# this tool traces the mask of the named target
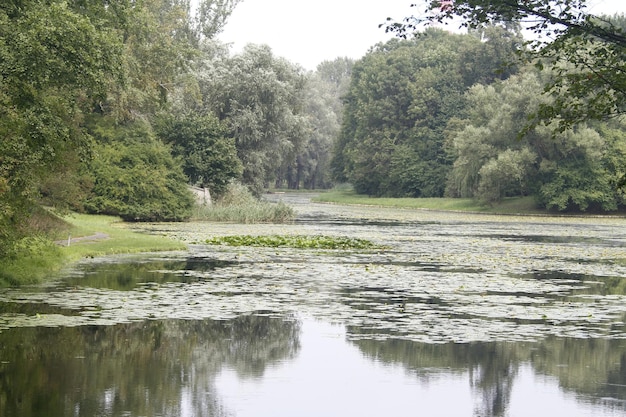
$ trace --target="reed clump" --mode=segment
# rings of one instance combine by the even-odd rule
[[[245,186],[237,183],[231,183],[225,194],[217,200],[214,204],[207,206],[197,206],[192,217],[193,221],[205,221],[226,222],[247,224],[260,223],[283,223],[288,222],[294,219],[295,215],[294,209],[282,202],[274,203],[263,201],[254,196]]]

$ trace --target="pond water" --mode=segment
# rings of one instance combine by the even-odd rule
[[[189,251],[88,259],[41,286],[0,290],[0,416],[350,416],[413,415],[442,416],[626,416],[626,220],[617,218],[505,217],[453,213],[312,204],[305,193],[267,196],[295,206],[299,219],[288,225],[178,224],[136,225],[143,231],[171,236],[189,242]],[[382,248],[370,251],[232,247],[201,244],[208,237],[233,234],[319,234],[370,239]]]

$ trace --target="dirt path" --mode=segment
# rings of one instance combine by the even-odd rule
[[[72,238],[71,236],[67,239],[54,241],[56,244],[62,246],[71,246],[71,244],[81,242],[91,242],[108,239],[109,235],[105,233],[98,232],[93,235],[77,237]]]

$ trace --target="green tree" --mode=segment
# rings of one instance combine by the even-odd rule
[[[487,202],[499,201],[503,196],[522,195],[529,185],[522,182],[532,175],[531,159],[524,149],[531,147],[527,141],[516,140],[518,129],[527,119],[527,115],[538,106],[540,101],[541,82],[534,72],[521,74],[503,82],[490,85],[475,85],[467,92],[468,110],[468,119],[463,123],[457,134],[453,136],[451,149],[454,162],[453,167],[449,174],[446,194],[453,197],[484,197]],[[514,155],[519,169],[526,172],[518,183],[520,188],[504,190],[505,183],[498,181],[497,172],[504,169],[498,165],[513,163],[511,159]],[[497,157],[500,153],[508,150],[517,152],[503,159]],[[487,187],[487,177],[480,176],[482,168],[493,179],[489,182],[493,187]],[[545,143],[545,138],[532,137],[529,141],[534,139],[538,147]]]
[[[109,132],[103,136],[96,135],[98,141],[105,141],[97,151],[107,154],[112,176],[109,178],[100,161],[93,161],[87,165],[90,169],[101,169],[92,173],[97,180],[93,192],[96,197],[88,200],[87,208],[96,212],[118,213],[125,218],[135,220],[180,220],[189,216],[189,194],[182,189],[178,157],[183,158],[183,168],[190,182],[209,187],[217,194],[223,192],[229,179],[238,176],[240,167],[231,142],[226,138],[222,126],[210,117],[202,117],[181,107],[177,100],[198,85],[191,72],[193,62],[201,53],[201,42],[221,31],[226,20],[239,0],[201,0],[192,10],[191,2],[184,0],[143,0],[138,2],[114,25],[121,34],[124,45],[123,67],[127,82],[113,85],[106,101],[101,102],[98,111],[114,118],[118,123],[112,126],[108,117],[95,118],[94,131]],[[172,147],[163,146],[152,132],[160,128],[163,137]],[[122,153],[139,151],[146,146],[146,158],[135,155],[124,156]],[[155,176],[162,175],[151,183],[144,174]],[[128,142],[127,137],[140,137],[144,139]],[[135,166],[122,161],[137,159]],[[122,190],[114,190],[116,180],[121,185]],[[175,160],[163,153],[172,150]]]
[[[347,58],[338,58],[332,61],[323,61],[317,68],[315,72],[309,74],[306,86],[305,111],[309,127],[301,152],[297,155],[294,168],[295,176],[289,176],[287,182],[290,188],[299,188],[301,183],[306,189],[329,188],[332,183],[330,172],[330,161],[333,147],[339,133],[343,109],[341,99],[348,89],[353,61]]]
[[[111,23],[123,38],[124,54],[121,62],[126,75],[126,82],[113,84],[106,100],[100,103],[101,111],[114,115],[119,120],[133,120],[139,117],[150,118],[160,111],[169,110],[170,101],[180,87],[190,81],[189,74],[193,62],[199,56],[202,42],[211,38],[221,31],[234,8],[241,0],[198,0],[193,8],[190,0],[138,0],[119,19]]]
[[[452,163],[446,151],[446,130],[448,122],[454,117],[462,117],[465,111],[464,93],[470,85],[481,79],[492,80],[501,76],[506,78],[509,74],[501,72],[501,61],[492,57],[487,59],[479,72],[472,66],[478,59],[472,53],[482,53],[492,49],[504,48],[502,55],[511,54],[518,43],[502,42],[498,45],[490,45],[491,40],[467,35],[457,35],[434,29],[427,31],[423,37],[410,40],[393,40],[375,47],[360,61],[355,64],[350,88],[345,100],[345,110],[341,132],[335,147],[332,164],[336,181],[350,181],[358,192],[373,195],[428,197],[443,196],[446,178]]]
[[[226,24],[228,19],[236,7],[242,0],[200,0],[195,3],[196,7],[196,14],[191,18],[192,26],[198,39],[212,39],[221,32]],[[185,1],[187,9],[190,10],[191,1]]]
[[[456,160],[448,178],[446,193],[451,196],[474,197],[491,204],[495,203],[508,196],[534,195],[541,206],[561,211],[574,210],[580,211],[591,210],[613,211],[623,204],[623,198],[615,185],[622,174],[623,158],[624,134],[612,129],[613,136],[610,142],[601,136],[596,129],[583,125],[555,133],[553,125],[539,125],[528,131],[524,139],[520,140],[518,134],[520,124],[549,98],[542,95],[542,83],[540,75],[533,71],[527,71],[506,81],[488,86],[477,85],[471,88],[467,96],[469,107],[468,118],[453,137],[451,149]]]
[[[550,155],[543,159],[540,168],[541,182],[538,188],[538,202],[547,208],[562,211],[613,211],[623,204],[620,192],[615,185],[615,178],[605,164],[605,156],[609,148],[605,140],[593,129],[582,126],[572,130],[568,130],[560,134],[553,139],[557,144]]]
[[[191,2],[184,0],[92,1],[80,0],[8,0],[0,4],[0,147],[0,259],[15,255],[16,240],[33,233],[27,221],[45,196],[45,204],[75,207],[91,186],[88,173],[78,171],[93,154],[89,135],[85,134],[84,120],[94,113],[113,116],[122,125],[135,120],[150,121],[157,110],[169,109],[171,92],[184,82],[191,58],[197,56],[200,40],[219,32],[235,6],[241,0],[201,0],[195,9],[197,13],[192,16]]]
[[[106,94],[106,80],[121,79],[119,60],[121,53],[120,43],[114,31],[103,28],[65,2],[59,1],[25,1],[5,2],[0,5],[0,246],[0,257],[10,255],[13,241],[26,233],[25,220],[37,204],[40,183],[57,169],[68,165],[69,158],[80,157],[88,142],[81,128],[81,116]]]
[[[235,138],[238,156],[243,165],[242,181],[257,194],[279,177],[292,165],[303,146],[308,128],[308,122],[304,112],[304,96],[306,77],[302,69],[282,58],[276,57],[267,45],[250,45],[245,47],[242,53],[233,57],[205,56],[196,71],[202,97],[202,102],[207,112],[211,112],[228,125],[231,135]]]
[[[518,72],[520,64],[515,52],[524,51],[524,41],[519,24],[510,24],[502,26],[486,25],[469,30],[468,34],[481,41],[467,45],[465,49],[460,52],[463,65],[461,69],[466,86],[478,83],[489,84],[497,80],[503,80]]]
[[[157,124],[158,135],[168,144],[172,146],[173,155],[181,159],[183,166],[183,171],[186,175],[190,184],[208,188],[217,197],[223,194],[231,180],[238,179],[241,174],[242,168],[240,160],[238,159],[234,139],[227,137],[228,131],[226,126],[213,115],[201,116],[192,114],[185,116],[175,116],[165,117]]]
[[[129,221],[178,221],[187,219],[191,213],[193,198],[187,187],[187,182],[179,161],[173,158],[169,148],[157,139],[148,124],[144,122],[134,122],[122,126],[100,121],[92,133],[98,142],[94,147],[94,158],[87,163],[86,168],[94,184],[91,194],[84,202],[84,207],[88,212],[115,215]]]
[[[453,17],[461,17],[462,25],[471,28],[478,28],[486,24],[507,24],[521,22],[533,35],[528,57],[540,66],[549,65],[554,76],[546,82],[545,92],[556,99],[539,107],[533,115],[534,119],[525,129],[530,130],[541,121],[556,120],[555,130],[563,131],[579,122],[591,119],[602,119],[622,114],[626,111],[626,84],[624,55],[626,50],[626,34],[623,23],[623,17],[597,17],[587,11],[587,0],[534,0],[520,1],[498,0],[472,0],[448,2],[444,3],[440,0],[423,0],[424,11],[419,19],[411,17],[402,22],[389,22],[387,29],[405,37],[414,32],[424,24],[444,21]]]
[[[489,159],[480,169],[478,173],[480,180],[475,195],[478,199],[490,203],[500,202],[505,196],[515,196],[526,195],[529,190],[529,178],[538,156],[531,150],[525,147],[518,150],[510,149],[506,149],[498,154],[495,158]]]

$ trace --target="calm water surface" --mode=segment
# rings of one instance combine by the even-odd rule
[[[0,290],[0,416],[370,416],[393,415],[440,416],[626,416],[626,243],[623,219],[519,218],[309,204],[306,195],[273,195],[294,205],[299,214],[297,223],[286,225],[163,224],[141,225],[145,232],[165,234],[189,242],[190,251],[86,260],[44,286]],[[384,248],[368,252],[243,248],[204,245],[202,240],[218,234],[319,234],[368,238]]]

